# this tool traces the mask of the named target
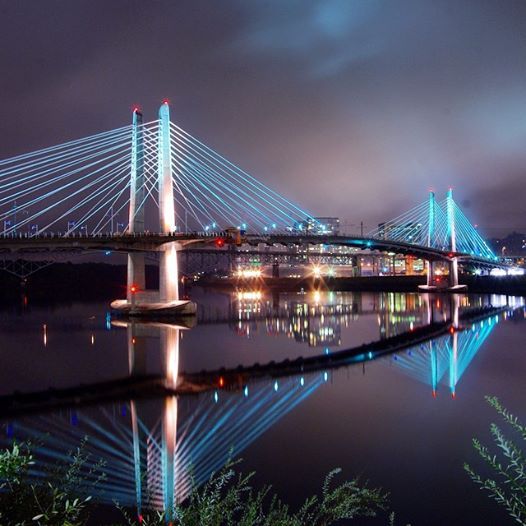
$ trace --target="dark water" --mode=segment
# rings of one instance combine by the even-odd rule
[[[479,465],[470,443],[473,436],[489,441],[489,423],[497,418],[484,401],[484,394],[497,395],[517,415],[525,418],[526,322],[522,299],[502,296],[426,296],[415,294],[320,293],[267,295],[257,292],[230,294],[195,290],[193,295],[200,307],[197,326],[189,329],[167,324],[129,325],[110,319],[106,301],[52,306],[13,305],[0,311],[0,350],[2,358],[0,393],[40,391],[124,378],[131,374],[159,374],[176,386],[196,372],[327,354],[410,332],[431,322],[449,321],[460,328],[406,350],[328,370],[321,369],[284,377],[243,378],[239,383],[176,398],[110,402],[100,406],[73,407],[3,420],[1,430],[4,444],[15,438],[40,437],[42,459],[50,462],[63,457],[86,435],[94,458],[103,457],[107,463],[108,477],[100,500],[134,506],[147,500],[162,508],[166,491],[181,499],[188,493],[190,468],[200,482],[222,466],[231,451],[244,459],[243,470],[257,470],[257,484],[269,483],[293,506],[318,490],[326,473],[338,465],[347,477],[357,475],[389,491],[392,508],[397,512],[398,524],[429,525],[509,524],[506,515],[470,482],[462,468],[464,460]],[[481,316],[481,306],[503,306],[499,312]],[[363,524],[387,524],[385,517]]]

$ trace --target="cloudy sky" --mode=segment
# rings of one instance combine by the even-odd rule
[[[267,184],[316,215],[339,215],[355,232],[360,221],[371,227],[423,201],[432,186],[440,195],[451,185],[466,213],[488,236],[526,228],[526,1],[520,0],[123,0],[0,0],[0,91],[2,106],[0,158],[128,124],[132,105],[141,104],[147,120],[156,118],[156,108],[163,98],[171,99],[173,120]]]

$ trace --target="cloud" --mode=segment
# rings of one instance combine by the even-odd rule
[[[365,60],[381,52],[383,41],[380,35],[372,35],[366,31],[368,22],[377,14],[383,2],[379,0],[372,0],[365,2],[350,2],[346,0],[293,0],[289,2],[273,0],[269,2],[252,2],[248,10],[246,1],[241,4],[246,9],[247,21],[246,25],[234,41],[232,47],[247,56],[254,53],[276,58],[292,58],[304,63],[308,75],[324,77],[335,75],[354,62]]]

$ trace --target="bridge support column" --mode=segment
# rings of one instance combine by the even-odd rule
[[[178,281],[178,263],[177,259],[178,245],[175,241],[164,245],[160,254],[159,269],[159,298],[160,302],[170,302],[179,300]]]
[[[279,272],[279,263],[278,261],[274,261],[272,265],[272,277],[277,278],[279,278],[280,277]]]
[[[144,183],[144,157],[143,134],[142,124],[143,120],[142,115],[138,109],[134,109],[133,113],[132,128],[131,174],[128,233],[132,234],[144,232],[144,202],[145,198]],[[127,301],[132,303],[132,294],[131,289],[133,284],[139,290],[145,290],[145,261],[144,254],[140,253],[129,253],[127,267]]]
[[[458,273],[458,261],[456,257],[454,257],[449,263],[449,287],[452,288],[458,288],[459,286]]]

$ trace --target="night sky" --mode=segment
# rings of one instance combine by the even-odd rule
[[[489,237],[526,228],[526,1],[337,0],[164,0],[0,0],[0,93],[3,106],[0,127],[0,158],[129,124],[133,104],[140,103],[147,120],[155,119],[158,104],[166,97],[171,100],[173,120],[273,188],[316,215],[338,215],[348,224],[346,230],[356,232],[362,219],[369,228],[423,201],[430,186],[441,196],[450,185],[465,212]]]

